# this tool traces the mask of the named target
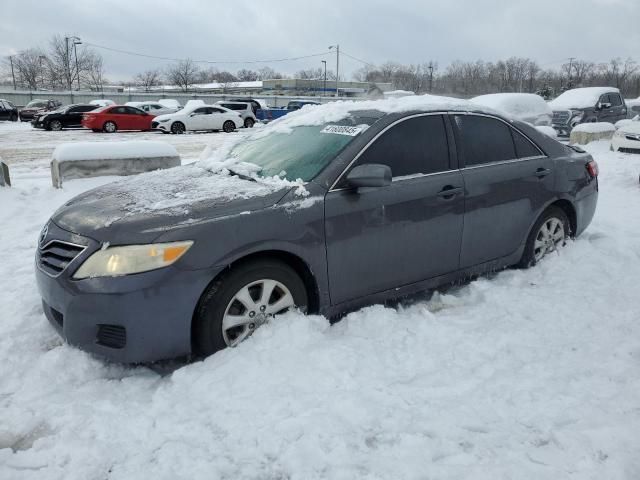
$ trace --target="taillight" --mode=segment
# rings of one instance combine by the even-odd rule
[[[591,178],[595,178],[598,176],[599,172],[597,161],[593,160],[586,164],[586,168]]]

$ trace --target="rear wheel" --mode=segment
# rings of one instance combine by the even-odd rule
[[[236,127],[234,122],[230,120],[228,120],[224,122],[223,127],[223,131],[226,133],[230,133],[234,131]]]
[[[566,214],[563,210],[557,207],[550,207],[542,214],[534,226],[527,240],[522,258],[519,264],[520,267],[525,268],[535,265],[547,255],[557,250],[566,244],[566,240],[570,235],[570,224]]]
[[[115,133],[117,130],[117,125],[112,121],[107,121],[103,126],[103,131],[107,133]]]
[[[296,272],[286,264],[276,260],[265,259],[254,261],[237,266],[211,285],[201,298],[196,311],[193,334],[194,346],[199,354],[209,355],[227,347],[234,347],[250,336],[258,327],[290,309],[297,308],[306,311],[308,303],[308,297],[304,284]]]
[[[52,120],[48,125],[48,130],[58,131],[62,130],[62,123],[58,120]]]
[[[185,125],[181,122],[174,122],[171,127],[171,132],[175,134],[184,134],[186,130]]]
[[[253,128],[255,121],[251,118],[247,118],[246,120],[245,118],[244,124],[245,128]]]

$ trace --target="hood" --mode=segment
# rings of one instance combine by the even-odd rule
[[[111,183],[84,193],[67,202],[53,215],[52,220],[61,228],[97,241],[119,244],[151,242],[166,230],[181,225],[187,226],[204,219],[221,219],[275,205],[292,187],[287,182],[261,181],[251,181],[229,174],[226,170],[215,173],[196,164],[151,172]]]
[[[640,133],[640,121],[631,121],[628,123],[623,124],[625,125],[620,126],[619,131],[623,134],[639,135]]]

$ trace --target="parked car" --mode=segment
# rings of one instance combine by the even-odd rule
[[[311,101],[303,101],[297,100],[295,101],[290,101],[287,106],[287,110],[289,111],[293,111],[301,109],[303,106],[308,105],[319,105],[319,102]]]
[[[180,109],[165,106],[157,102],[129,102],[125,105],[133,106],[156,116],[165,114],[174,113]]]
[[[88,112],[101,108],[96,105],[86,104],[76,104],[60,108],[51,112],[46,112],[35,116],[31,123],[33,127],[48,130],[58,131],[67,128],[78,128],[82,127],[82,123],[83,115]]]
[[[50,99],[48,100],[35,100],[31,101],[23,108],[19,112],[20,120],[24,122],[33,120],[34,116],[43,112],[56,110],[63,104],[59,101]]]
[[[525,93],[498,93],[478,96],[471,99],[472,103],[485,106],[500,111],[504,112],[510,116],[529,123],[535,126],[551,126],[553,113],[546,101],[540,95]]]
[[[568,90],[549,103],[553,111],[553,127],[560,136],[568,136],[573,128],[580,123],[593,122],[605,122],[614,123],[627,117],[627,108],[618,88],[609,87],[589,87]]]
[[[114,133],[119,130],[135,130],[146,131],[151,130],[151,122],[156,117],[137,108],[129,106],[107,106],[84,114],[81,122],[82,126],[96,132]]]
[[[106,99],[97,99],[89,101],[89,104],[96,105],[101,107],[108,106],[117,105],[114,101]]]
[[[637,99],[625,100],[625,103],[627,107],[627,118],[632,119],[637,116],[640,115],[640,98]]]
[[[152,128],[157,129],[165,133],[183,134],[188,131],[217,131],[222,130],[227,133],[232,132],[238,128],[244,126],[244,122],[240,114],[220,106],[194,104],[185,106],[183,109],[175,113],[157,116],[152,123]]]
[[[640,117],[636,116],[634,120],[629,120],[620,126],[613,135],[611,144],[612,150],[628,153],[633,153],[640,154]]]
[[[301,108],[306,105],[319,105],[319,102],[309,101],[290,101],[286,107],[280,108],[263,108],[257,111],[256,114],[257,120],[263,123],[268,123],[272,121],[282,117],[293,111],[299,110]]]
[[[17,121],[19,117],[18,110],[16,106],[12,103],[7,100],[0,99],[0,120]]]
[[[165,107],[174,109],[174,111],[178,111],[182,108],[181,104],[175,99],[159,99],[157,102]]]
[[[37,281],[45,313],[51,324],[69,343],[120,362],[144,362],[191,354],[206,355],[241,342],[263,323],[292,308],[333,317],[357,307],[400,297],[462,278],[515,265],[526,267],[538,262],[587,228],[594,214],[598,196],[597,165],[585,151],[560,144],[524,122],[509,120],[467,102],[437,102],[432,98],[408,97],[403,109],[385,99],[360,111],[357,104],[326,105],[257,131],[233,146],[222,171],[218,160],[131,177],[82,194],[60,208],[42,230],[36,255]]]
[[[257,115],[257,111],[264,108],[267,108],[267,103],[263,100],[256,99],[250,98],[242,97],[240,98],[232,98],[228,101],[235,102],[242,102],[251,104],[254,114]]]
[[[252,128],[256,121],[256,117],[253,111],[251,103],[242,102],[218,101],[216,104],[235,112],[241,115],[245,128]]]

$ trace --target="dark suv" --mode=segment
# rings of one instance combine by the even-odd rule
[[[0,99],[0,120],[18,121],[18,110],[15,105],[7,100]]]
[[[595,122],[605,122],[614,123],[619,120],[627,118],[627,108],[618,88],[610,87],[590,87],[568,90],[549,103],[553,111],[552,126],[560,136],[568,136],[573,128],[580,123]]]
[[[20,110],[19,114],[20,120],[24,122],[28,121],[32,121],[34,117],[38,114],[48,111],[52,111],[57,109],[63,104],[59,101],[50,99],[48,100],[35,100],[31,101]]]
[[[368,102],[375,110],[358,110],[358,104],[330,104],[294,113],[240,141],[226,157],[129,178],[82,194],[60,208],[43,229],[36,254],[37,281],[47,319],[69,343],[118,361],[142,362],[197,353],[206,355],[245,340],[257,327],[291,307],[332,317],[361,306],[409,294],[510,265],[530,266],[587,228],[595,212],[598,195],[597,166],[589,154],[563,145],[525,123],[506,119],[465,102],[452,103],[409,97],[406,103]]]

